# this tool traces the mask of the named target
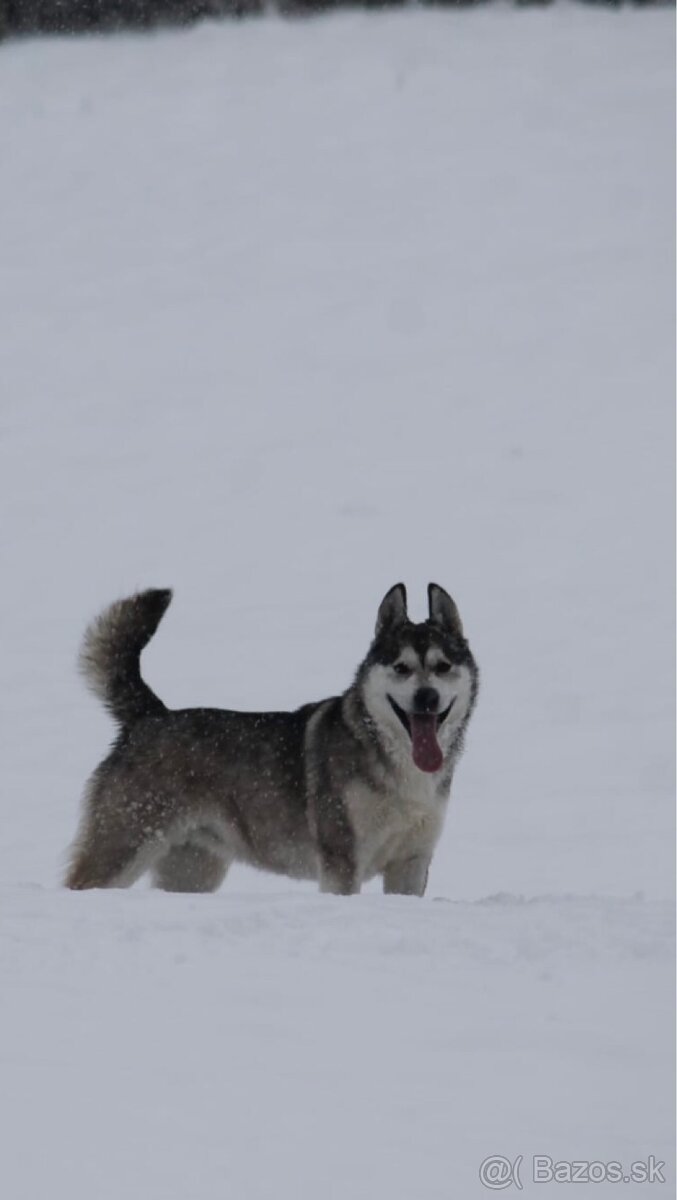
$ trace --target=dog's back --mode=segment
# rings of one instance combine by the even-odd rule
[[[121,728],[115,745],[88,784],[82,823],[74,844],[66,885],[75,889],[127,885],[151,868],[157,884],[175,890],[211,890],[216,878],[220,883],[233,859],[301,878],[315,877],[316,864],[305,811],[303,767],[305,726],[313,704],[295,713],[248,713],[209,709],[169,710],[141,678],[140,656],[171,600],[170,591],[150,590],[113,604],[87,629],[79,662],[90,687],[102,700]]]

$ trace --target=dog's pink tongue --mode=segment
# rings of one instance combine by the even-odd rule
[[[413,760],[418,768],[426,772],[435,772],[441,768],[443,761],[443,755],[436,734],[437,719],[436,715],[419,715],[409,714],[411,733]]]

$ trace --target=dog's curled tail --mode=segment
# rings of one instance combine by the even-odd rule
[[[92,622],[85,634],[79,655],[79,667],[91,691],[101,700],[117,722],[127,728],[142,717],[166,712],[166,707],[142,679],[140,669],[140,654],[155,632],[172,598],[171,589],[150,589],[113,603]]]

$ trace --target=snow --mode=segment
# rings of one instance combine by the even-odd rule
[[[217,1194],[244,1200],[313,1196],[434,1200],[485,1195],[477,1171],[488,1154],[632,1160],[672,1158],[673,536],[673,13],[663,10],[605,12],[565,5],[547,9],[342,14],[310,22],[267,19],[132,36],[9,42],[0,46],[3,176],[0,234],[0,478],[2,482],[3,843],[0,847],[1,1192],[15,1200],[191,1200]],[[75,653],[86,619],[111,599],[141,586],[175,586],[175,600],[143,662],[147,678],[168,704],[284,708],[343,689],[366,647],[381,594],[401,577],[421,618],[430,578],[456,596],[484,681],[426,899],[318,897],[310,887],[235,869],[215,897],[171,897],[147,891],[69,895],[60,888],[63,852],[74,830],[82,784],[111,739],[110,724],[76,678]],[[623,1194],[655,1196],[666,1189],[632,1184]],[[603,1185],[578,1184],[577,1196],[598,1195]]]
[[[671,921],[654,904],[594,899],[501,900],[475,904],[366,897],[337,904],[329,897],[230,895],[209,900],[148,894],[73,896],[26,888],[7,915],[7,1052],[12,1072],[11,1127],[3,1162],[17,1200],[40,1196],[153,1197],[179,1200],[212,1194],[241,1197],[425,1195],[433,1200],[479,1194],[478,1166],[491,1152],[638,1160],[651,1153],[667,1158],[672,1135],[666,1049],[655,1036],[669,1017]]]

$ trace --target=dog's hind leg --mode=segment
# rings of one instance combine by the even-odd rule
[[[165,853],[169,845],[168,832],[171,825],[170,807],[160,796],[144,793],[134,801],[125,789],[124,780],[111,775],[105,764],[94,773],[87,787],[80,826],[71,850],[71,859],[65,882],[67,887],[74,890],[97,888],[129,887]]]
[[[84,831],[76,841],[65,883],[71,890],[83,890],[97,888],[129,887],[152,865],[165,848],[166,843],[153,839],[115,838],[103,837],[90,829]]]
[[[221,884],[227,872],[230,862],[228,858],[189,840],[185,844],[172,846],[155,865],[153,871],[153,884],[160,889],[171,892],[195,893],[215,891]]]

